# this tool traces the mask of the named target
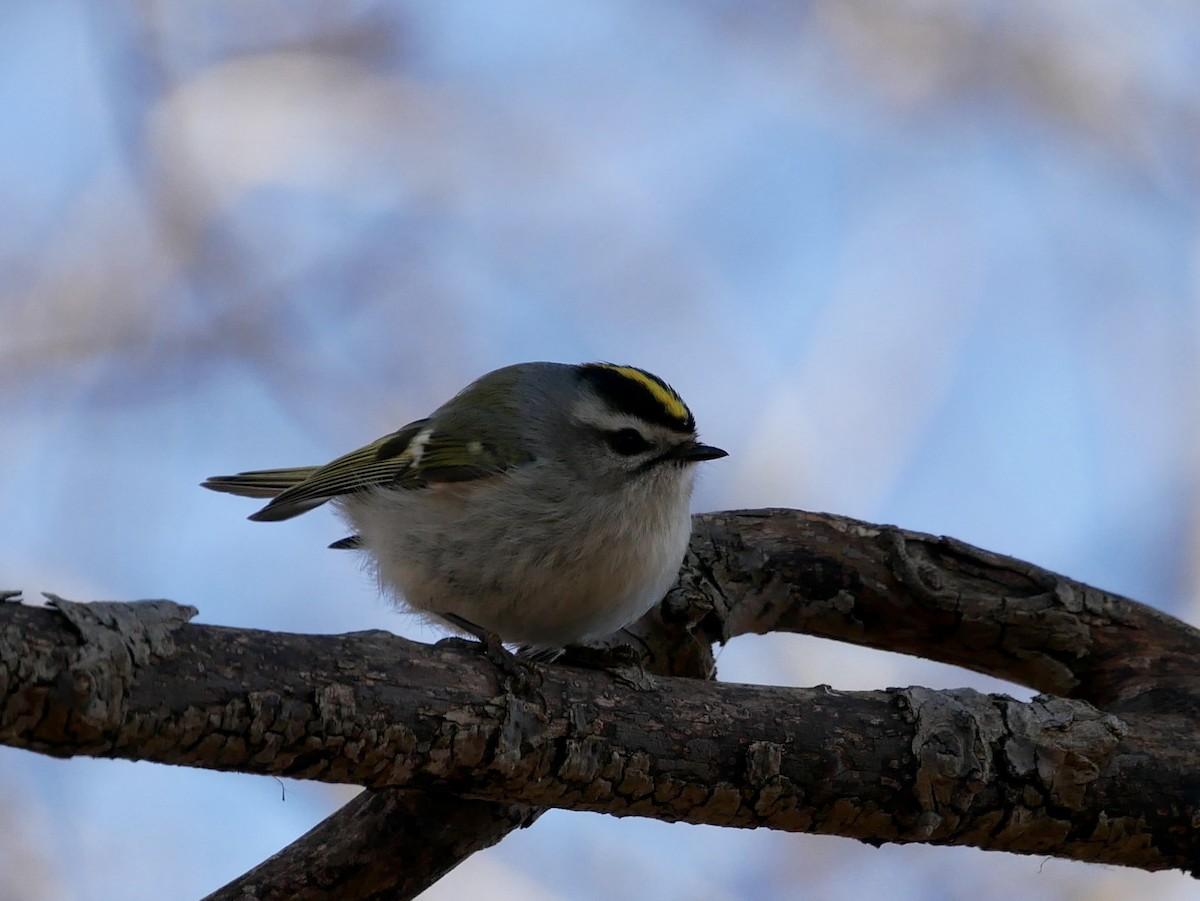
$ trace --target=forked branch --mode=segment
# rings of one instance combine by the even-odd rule
[[[823,515],[775,509],[698,516],[689,560],[667,602],[638,625],[649,669],[667,676],[546,666],[508,675],[471,650],[419,646],[383,632],[313,637],[189,624],[193,610],[166,602],[0,608],[0,742],[46,753],[111,756],[359,784],[373,789],[294,845],[213,897],[410,897],[466,856],[553,806],[736,826],[836,833],[871,841],[951,843],[1160,869],[1200,869],[1199,632],[1150,608],[959,542]],[[1051,693],[1027,703],[966,690],[852,692],[725,685],[694,677],[712,673],[710,642],[770,630],[806,632],[963,665]]]

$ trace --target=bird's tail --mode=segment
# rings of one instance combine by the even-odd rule
[[[212,490],[242,496],[260,498],[273,498],[290,488],[305,481],[315,473],[319,467],[312,466],[243,472],[235,475],[210,477],[203,482],[201,486]]]
[[[295,467],[295,468],[248,471],[229,476],[216,476],[206,479],[201,486],[215,491],[256,498],[274,498],[303,483],[319,471],[322,467]],[[322,504],[329,499],[327,495],[280,503],[273,501],[249,517],[253,520],[272,521],[290,518]]]

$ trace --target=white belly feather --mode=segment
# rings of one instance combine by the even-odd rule
[[[693,481],[691,470],[669,466],[636,484],[602,496],[576,497],[540,495],[535,470],[414,490],[379,488],[335,502],[374,559],[380,585],[411,610],[431,616],[453,613],[516,644],[545,648],[593,641],[613,633],[643,615],[674,584],[692,528],[688,508]]]

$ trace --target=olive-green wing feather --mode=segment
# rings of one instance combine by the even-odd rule
[[[461,435],[422,432],[414,440],[409,450],[409,466],[400,474],[397,485],[408,488],[420,488],[439,483],[470,481],[501,473],[510,468],[530,462],[533,456],[511,450],[505,456],[494,444],[475,438],[463,440]]]
[[[248,518],[253,520],[270,521],[288,519],[322,504],[333,497],[377,485],[392,483],[410,461],[403,454],[408,445],[426,424],[424,419],[405,426],[399,431],[340,457],[324,466],[242,472],[236,475],[212,477],[204,482],[202,486],[214,490],[254,497],[274,497],[271,502]],[[381,459],[380,450],[386,446],[390,453]]]
[[[255,497],[274,497],[272,501],[248,518],[260,521],[275,521],[291,518],[319,505],[334,497],[381,486],[415,489],[438,483],[476,479],[499,473],[515,464],[527,462],[532,458],[522,455],[507,461],[487,442],[452,434],[440,434],[429,426],[429,420],[418,420],[391,434],[320,467],[254,471],[208,479],[202,486],[215,490]]]

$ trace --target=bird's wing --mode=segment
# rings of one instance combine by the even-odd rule
[[[505,460],[492,444],[471,434],[459,434],[451,427],[434,429],[426,419],[416,421],[391,434],[319,467],[253,471],[207,479],[202,485],[213,490],[256,497],[274,497],[265,507],[250,516],[251,520],[272,521],[288,519],[322,504],[331,498],[377,487],[417,489],[440,483],[466,481],[494,475],[532,458],[521,454]]]

